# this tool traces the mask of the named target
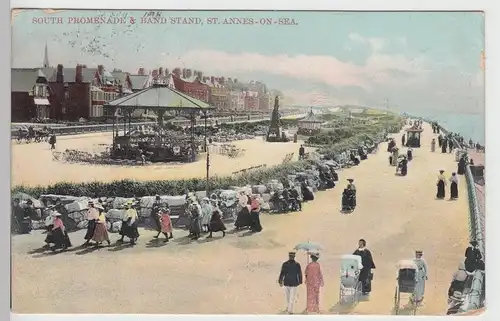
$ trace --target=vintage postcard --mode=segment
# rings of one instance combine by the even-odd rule
[[[95,10],[21,9],[12,11],[11,125],[12,129],[12,312],[17,313],[210,314],[340,314],[363,315],[436,315],[481,313],[485,301],[484,128],[484,14],[479,12],[138,11]]]

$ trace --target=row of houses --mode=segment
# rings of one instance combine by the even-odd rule
[[[206,76],[200,71],[183,68],[176,68],[172,70],[161,68],[149,71],[140,67],[135,75],[119,70],[108,71],[102,64],[95,68],[90,68],[85,65],[77,65],[71,68],[67,68],[60,64],[55,68],[49,66],[47,49],[46,47],[43,67],[37,68],[11,68],[12,122],[25,121],[34,118],[42,119],[46,118],[64,120],[76,120],[80,118],[90,119],[110,116],[102,105],[117,98],[146,88],[157,82],[167,83],[176,89],[215,106],[218,113],[231,112],[266,112],[273,108],[274,96],[281,94],[276,91],[268,90],[265,84],[258,82],[241,83],[236,79],[210,76]],[[135,116],[151,114],[148,110],[136,110]]]

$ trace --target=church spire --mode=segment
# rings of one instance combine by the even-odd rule
[[[43,63],[43,67],[46,68],[50,67],[49,63],[48,54],[48,47],[46,42],[45,47]]]

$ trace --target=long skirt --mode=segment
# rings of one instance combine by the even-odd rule
[[[250,229],[254,232],[261,232],[263,228],[262,227],[260,221],[260,213],[257,211],[251,211],[250,214],[250,221],[251,219]]]
[[[96,220],[89,220],[88,223],[87,231],[84,237],[85,240],[91,240],[94,234],[96,226]]]
[[[198,235],[200,234],[202,230],[201,227],[201,221],[199,216],[195,216],[197,217],[191,217],[189,231],[191,234]]]
[[[421,278],[421,279],[417,281],[415,288],[415,296],[414,298],[416,302],[420,302],[423,299],[425,291],[425,279]]]
[[[436,143],[432,144],[431,145],[431,152],[435,152],[436,147],[435,144]]]
[[[441,199],[445,198],[445,185],[444,181],[440,180],[437,185],[437,191],[436,198]]]
[[[464,161],[463,163],[462,161],[458,163],[457,174],[460,175],[464,175],[465,173],[466,166]]]
[[[362,286],[362,292],[365,293],[370,293],[371,291],[371,277],[372,279],[371,269],[366,268],[362,268],[359,275],[359,281],[361,282]]]
[[[212,215],[212,216],[209,227],[210,227],[209,231],[212,232],[226,231],[226,228],[223,222],[222,222],[220,214],[216,211],[214,211]]]
[[[445,140],[442,144],[441,149],[442,153],[447,153],[447,144]]]
[[[458,184],[456,182],[452,182],[450,185],[450,195],[451,199],[455,199],[458,198]]]
[[[172,233],[172,222],[170,216],[167,214],[162,214],[161,219],[161,232],[164,233]]]
[[[250,225],[250,213],[247,207],[245,205],[240,211],[237,216],[237,218],[234,224],[234,226],[238,229],[251,226]]]
[[[108,232],[106,228],[106,224],[104,223],[97,223],[94,232],[94,236],[93,234],[92,240],[98,243],[101,243],[105,241],[109,241],[109,237]]]
[[[122,227],[119,234],[122,236],[125,236],[132,240],[133,239],[135,239],[139,237],[139,233],[137,227],[136,222],[130,224],[127,222],[122,222]]]
[[[320,312],[319,307],[320,287],[318,286],[312,285],[308,285],[306,286],[307,294],[307,312],[312,313],[318,313]]]
[[[152,224],[153,229],[160,233],[161,230],[161,224],[160,219],[156,211],[153,211],[151,215]]]
[[[31,232],[32,228],[32,222],[30,218],[23,218],[19,223],[19,233],[22,234],[28,234]]]
[[[68,235],[66,231],[63,232],[60,228],[58,228],[50,232],[51,234],[51,243],[54,243],[56,249],[57,248],[67,248],[72,246],[71,242]]]

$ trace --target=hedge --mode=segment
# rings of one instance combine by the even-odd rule
[[[192,191],[201,191],[206,190],[206,179],[195,178],[183,180],[164,180],[144,181],[124,180],[109,182],[97,182],[79,183],[63,182],[48,186],[37,186],[33,187],[20,185],[13,187],[12,193],[23,192],[37,198],[44,194],[68,195],[77,196],[100,197],[138,197],[157,194],[166,195],[183,195],[187,190]],[[312,168],[312,162],[308,161],[297,161],[259,170],[257,170],[228,177],[222,177],[214,176],[209,179],[210,190],[221,189],[228,189],[232,186],[243,186],[248,184],[252,185],[268,183],[270,179],[281,179],[301,171]]]
[[[83,183],[63,182],[48,186],[34,186],[36,187],[18,185],[12,188],[12,193],[23,192],[37,198],[44,194],[50,194],[95,197],[138,197],[157,194],[166,195],[183,195],[187,190],[192,191],[201,191],[206,190],[206,180],[202,178],[194,178],[183,180],[162,180],[146,181],[124,180],[109,182],[93,182]],[[281,180],[292,174],[306,170],[311,169],[314,163],[313,161],[297,161],[257,170],[226,177],[212,176],[209,181],[210,190],[221,189],[228,189],[233,186],[239,186],[264,184],[273,179]],[[361,143],[367,140],[372,140],[378,133],[373,132],[379,127],[374,125],[373,128],[366,127],[365,131],[357,134],[351,137],[344,139],[337,143],[321,148],[319,152],[328,156],[333,157],[346,150],[357,147]]]

